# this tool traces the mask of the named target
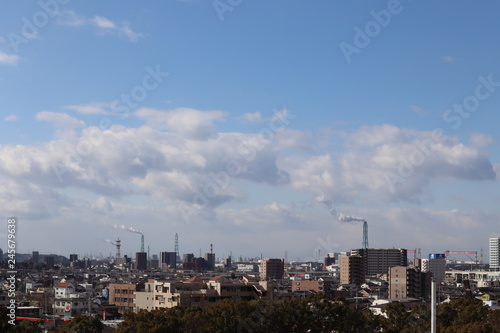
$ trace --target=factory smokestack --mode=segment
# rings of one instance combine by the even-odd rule
[[[141,234],[141,248],[140,252],[144,252],[144,236],[145,235]]]

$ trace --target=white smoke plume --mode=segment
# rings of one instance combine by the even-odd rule
[[[337,217],[337,212],[334,208],[333,206],[333,202],[332,202],[328,200],[323,196],[320,196],[316,197],[316,199],[317,202],[325,204],[325,205],[329,211],[333,216]]]
[[[115,243],[109,239],[103,239],[103,241],[112,245],[116,245],[116,243]]]
[[[346,215],[340,214],[338,218],[340,222],[366,222],[365,219],[358,217],[354,217]]]
[[[336,210],[333,206],[333,202],[332,202],[321,195],[321,196],[316,197],[315,199],[317,202],[325,204],[332,216],[338,217],[338,220],[342,222],[365,222],[367,221],[363,218],[350,216],[341,214],[339,216]]]
[[[120,229],[135,233],[142,234],[142,232],[132,227],[128,227],[122,224],[123,225],[116,225],[115,223],[114,228],[116,229]]]

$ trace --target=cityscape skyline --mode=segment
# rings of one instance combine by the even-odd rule
[[[366,225],[370,248],[420,248],[427,253],[450,251],[484,251],[487,262],[488,238],[500,237],[500,143],[497,123],[500,100],[500,44],[497,37],[499,4],[495,2],[448,4],[390,0],[365,3],[283,1],[235,1],[228,7],[216,7],[212,1],[173,1],[146,4],[125,0],[119,6],[97,2],[54,2],[6,3],[0,26],[0,125],[0,200],[5,222],[0,223],[0,247],[6,252],[7,218],[16,217],[16,249],[20,254],[34,250],[43,253],[115,253],[113,246],[102,240],[122,240],[122,254],[139,252],[142,234],[152,253],[174,250],[174,235],[178,232],[180,253],[207,253],[212,243],[217,254],[260,255],[303,259],[362,247]]]

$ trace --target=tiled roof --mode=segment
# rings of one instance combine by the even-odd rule
[[[184,283],[199,282],[204,282],[200,277],[196,276],[194,277],[189,279],[183,282],[186,282]]]

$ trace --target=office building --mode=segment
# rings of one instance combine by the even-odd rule
[[[367,249],[357,249],[351,250],[351,255],[355,256],[356,255],[362,256],[364,258],[365,270],[365,276],[372,276],[380,274],[388,274],[389,267],[400,266],[407,266],[407,250],[399,248],[385,249],[365,248]]]

